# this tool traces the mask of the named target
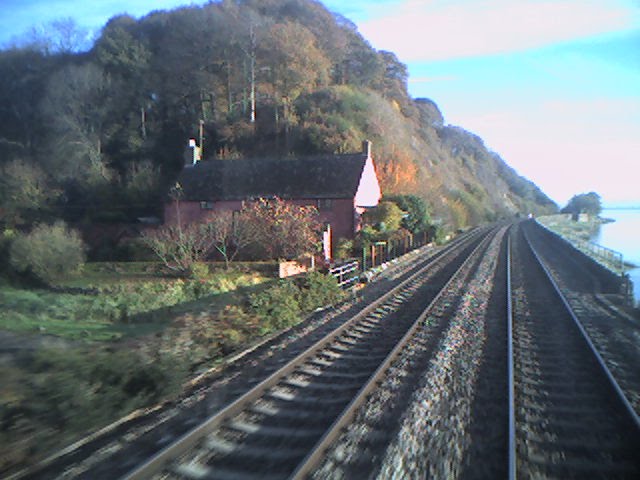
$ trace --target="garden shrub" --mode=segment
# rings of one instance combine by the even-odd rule
[[[346,294],[338,285],[336,280],[333,276],[325,275],[313,270],[299,281],[300,287],[292,280],[284,280],[258,294],[250,295],[249,301],[252,312],[263,320],[263,333],[271,330],[284,328],[297,324],[302,318],[303,314],[311,312],[320,307],[335,304],[344,299]]]
[[[4,229],[0,235],[0,274],[8,270],[9,265],[8,261],[11,244],[17,233],[12,229]]]
[[[227,354],[237,349],[241,344],[245,343],[255,337],[256,333],[260,333],[258,329],[259,320],[256,316],[252,316],[245,312],[240,306],[230,305],[225,307],[223,311],[219,312],[216,324],[216,336],[218,344],[222,354]]]
[[[344,260],[353,257],[354,244],[353,240],[344,238],[340,238],[336,243],[335,252],[335,256],[337,260]]]
[[[311,271],[304,279],[300,295],[300,300],[301,308],[306,312],[311,312],[318,308],[329,305],[333,305],[339,302],[345,298],[345,293],[338,284],[337,279],[330,275],[325,275],[316,271]]]
[[[283,328],[296,324],[300,319],[302,311],[299,300],[300,291],[292,281],[282,280],[275,285],[267,289],[260,293],[251,295],[249,299],[250,305],[255,314],[262,318],[267,327],[276,329]]]
[[[10,248],[10,265],[17,271],[31,274],[41,281],[51,284],[57,279],[80,271],[85,263],[85,255],[86,247],[77,231],[69,228],[64,222],[59,221],[52,225],[38,224],[29,234],[20,234],[15,237]]]
[[[187,375],[183,363],[173,358],[160,357],[152,359],[143,358],[140,354],[128,351],[89,351],[69,349],[62,350],[46,349],[35,354],[30,368],[32,381],[29,386],[32,390],[29,401],[30,415],[33,421],[72,431],[84,431],[125,414],[134,409],[150,405],[178,392]]]

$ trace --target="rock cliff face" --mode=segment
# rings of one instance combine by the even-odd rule
[[[542,214],[556,211],[557,207],[535,184],[516,173],[498,154],[487,149],[481,138],[459,127],[446,125],[442,115],[434,102],[424,99],[416,99],[415,103],[419,111],[419,123],[405,127],[413,131],[412,140],[412,161],[417,167],[416,181],[411,187],[419,194],[428,199],[434,214],[450,225],[458,227],[509,216],[528,213]],[[401,190],[410,184],[392,186]],[[383,185],[388,184],[390,179],[383,177]],[[389,158],[389,162],[393,163],[395,159]]]

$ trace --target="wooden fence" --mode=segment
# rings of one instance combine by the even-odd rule
[[[329,274],[334,276],[338,281],[339,286],[343,288],[347,288],[357,282],[359,278],[360,268],[359,260],[353,260],[346,263],[333,267],[329,269]]]

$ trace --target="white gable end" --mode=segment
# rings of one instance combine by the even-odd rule
[[[355,198],[355,206],[360,207],[373,207],[378,205],[381,195],[381,191],[372,159],[368,157],[362,172]]]

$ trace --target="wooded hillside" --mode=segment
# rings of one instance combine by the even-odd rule
[[[123,221],[159,212],[163,196],[182,167],[187,138],[197,138],[202,123],[205,159],[316,153],[345,153],[359,150],[363,139],[370,139],[384,194],[416,194],[426,199],[434,217],[453,229],[521,212],[541,213],[556,210],[556,205],[532,183],[517,174],[497,154],[488,150],[480,138],[458,127],[448,126],[434,101],[410,98],[407,89],[407,69],[392,52],[374,50],[348,19],[328,11],[320,2],[309,0],[224,0],[201,7],[186,7],[168,12],[158,11],[138,20],[122,14],[109,20],[89,52],[77,53],[71,41],[73,32],[56,41],[25,44],[0,51],[0,220],[9,225],[57,216],[72,221]]]

